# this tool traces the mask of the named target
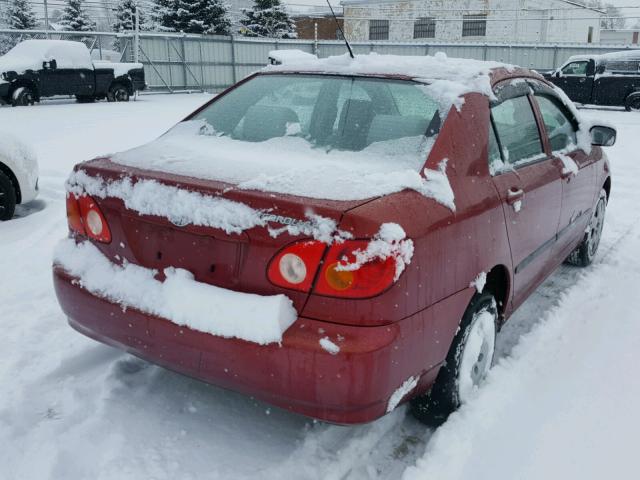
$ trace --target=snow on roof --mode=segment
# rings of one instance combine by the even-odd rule
[[[272,65],[277,65],[299,61],[305,62],[306,61],[313,61],[318,59],[317,56],[297,49],[286,49],[284,50],[273,50],[269,52],[269,60]]]
[[[570,62],[594,59],[599,61],[603,60],[612,61],[623,61],[640,60],[640,48],[638,49],[632,49],[621,51],[611,52],[603,54],[586,54],[574,55],[568,58],[565,62],[565,64]]]
[[[366,55],[356,55],[353,59],[347,54],[319,59],[314,57],[290,56],[280,65],[270,65],[264,68],[264,72],[288,72],[321,73],[356,75],[404,76],[429,85],[431,95],[439,101],[442,111],[448,111],[447,106],[455,105],[459,108],[462,104],[460,97],[465,94],[473,92],[481,93],[491,98],[493,97],[490,78],[490,70],[498,68],[514,69],[511,65],[495,62],[470,59],[450,58],[443,52],[439,52],[432,56],[415,56],[381,55],[374,52]]]
[[[91,58],[89,51],[85,44],[81,42],[58,40],[25,40],[14,47],[8,52],[4,56],[0,57],[0,71],[14,71],[37,70],[42,69],[42,63],[56,59],[58,68],[84,68],[93,69]]]

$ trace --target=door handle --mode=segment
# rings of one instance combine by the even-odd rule
[[[512,205],[523,198],[524,196],[524,192],[522,189],[514,188],[513,187],[507,191],[507,203],[508,203]]]
[[[582,78],[578,81],[581,83],[585,83],[586,79],[584,78]]]

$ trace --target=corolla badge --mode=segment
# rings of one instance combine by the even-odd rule
[[[298,219],[290,217],[283,216],[270,213],[261,213],[261,219],[266,222],[271,222],[289,226],[298,226],[307,225],[311,226],[311,222]]]

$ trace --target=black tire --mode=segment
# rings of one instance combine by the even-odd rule
[[[492,363],[495,349],[495,338],[498,322],[499,314],[496,301],[492,294],[485,292],[474,297],[464,313],[458,332],[455,336],[443,366],[441,367],[435,382],[430,391],[423,395],[411,400],[411,412],[421,422],[434,427],[441,425],[448,417],[454,411],[466,400],[465,396],[470,393],[469,387],[474,388],[482,383]],[[463,359],[473,358],[474,342],[468,342],[471,332],[480,327],[489,325],[490,319],[481,315],[485,311],[492,316],[492,330],[485,332],[488,343],[486,351],[484,341],[480,346],[476,363],[471,365],[467,361],[463,367]],[[463,368],[476,373],[476,366],[480,361],[482,366],[478,368],[476,380],[471,378],[472,386],[466,382],[462,382]]]
[[[576,249],[567,257],[566,262],[579,267],[587,267],[593,262],[600,242],[606,210],[607,200],[606,190],[602,189],[593,211],[588,228],[583,239]]]
[[[94,103],[96,100],[97,99],[93,96],[76,95],[76,99],[78,103],[84,104],[89,103]]]
[[[625,100],[625,108],[627,111],[631,111],[640,112],[640,92],[636,92],[638,93],[633,93],[628,96]]]
[[[35,92],[29,87],[19,87],[12,93],[12,106],[16,107],[19,106],[25,106],[34,105],[36,98]]]
[[[126,85],[119,83],[112,85],[109,89],[107,96],[107,100],[110,102],[128,102],[130,98],[129,90]]]
[[[16,192],[13,184],[11,180],[4,172],[0,171],[0,221],[5,221],[11,219],[14,214],[16,203]]]

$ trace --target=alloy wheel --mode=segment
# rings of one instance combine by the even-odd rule
[[[594,257],[597,251],[599,245],[604,224],[605,208],[605,202],[604,198],[600,198],[592,217],[588,229],[587,250],[590,258]]]

